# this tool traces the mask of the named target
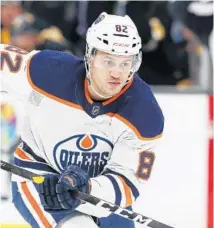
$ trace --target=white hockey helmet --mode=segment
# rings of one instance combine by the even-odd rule
[[[141,45],[141,39],[138,33],[136,26],[128,15],[122,16],[110,15],[103,11],[88,30],[86,36],[86,43],[87,43],[85,56],[86,66],[88,72],[88,60],[94,52],[94,50],[99,50],[115,55],[132,56],[134,57],[133,61],[133,65],[132,69],[130,73],[136,72],[139,68],[142,60]]]

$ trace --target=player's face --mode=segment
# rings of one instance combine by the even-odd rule
[[[121,90],[124,86],[127,80],[130,73],[131,67],[132,69],[133,56],[124,56],[112,55],[101,51],[97,51],[96,55],[92,58],[91,65],[91,81],[92,85],[96,90],[97,92],[103,96],[104,96],[108,97],[113,96],[120,92]]]

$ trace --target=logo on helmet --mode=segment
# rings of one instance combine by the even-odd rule
[[[125,47],[129,47],[130,45],[131,44],[118,43],[113,43],[114,46]]]
[[[97,24],[101,22],[105,17],[105,16],[106,15],[102,14],[95,20],[94,24]]]

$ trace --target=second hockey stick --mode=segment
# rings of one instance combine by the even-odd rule
[[[82,192],[78,192],[75,196],[81,200],[85,202],[89,203],[95,206],[99,206],[106,209],[108,211],[138,223],[145,225],[145,227],[152,228],[173,228],[173,227],[162,223],[155,220],[147,217],[141,214],[139,214],[123,208],[119,206],[106,201],[91,195]],[[34,182],[35,183],[39,184],[43,183],[45,177],[34,173],[17,166],[6,162],[1,160],[1,169],[8,171],[14,174],[25,178]]]

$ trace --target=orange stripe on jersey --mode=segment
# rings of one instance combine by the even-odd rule
[[[118,177],[121,181],[123,185],[125,193],[126,201],[126,205],[125,206],[127,207],[131,205],[132,205],[132,195],[130,187],[127,185],[123,178],[118,176]]]
[[[56,96],[48,93],[48,92],[45,91],[36,86],[31,79],[30,72],[30,68],[29,70],[31,60],[33,56],[31,56],[31,57],[27,62],[27,75],[28,81],[32,88],[38,92],[54,100],[64,104],[71,107],[82,110],[84,109],[79,105],[76,104],[69,101],[67,101]]]
[[[27,160],[33,160],[25,154],[24,151],[23,152],[20,148],[16,148],[15,153],[16,154],[22,159]]]
[[[117,99],[119,97],[131,86],[133,81],[133,76],[132,78],[128,84],[116,95],[109,99],[103,102],[102,103],[103,106],[107,105],[111,103]],[[84,85],[84,90],[87,101],[91,104],[93,104],[93,101],[89,95],[88,84],[87,78],[86,80],[85,78]]]
[[[133,124],[123,117],[118,114],[111,113],[107,113],[108,116],[117,118],[118,119],[126,125],[131,129],[132,129],[138,138],[142,140],[147,141],[153,140],[161,137],[162,135],[162,133],[154,137],[148,138],[150,137],[143,137],[138,130]]]
[[[45,228],[52,228],[52,226],[48,221],[44,214],[43,213],[43,212],[34,198],[30,192],[26,183],[27,182],[22,182],[21,185],[21,187],[27,198],[30,203],[34,209],[43,224]]]

